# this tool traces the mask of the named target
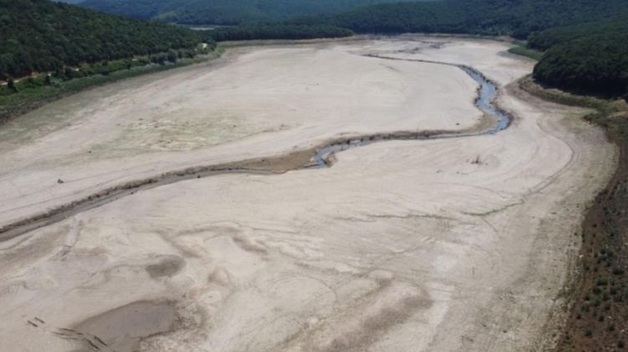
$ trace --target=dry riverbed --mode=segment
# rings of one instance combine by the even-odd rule
[[[0,130],[0,227],[76,201],[112,187],[182,169],[254,160],[257,168],[273,169],[271,174],[225,174],[185,180],[143,190],[0,243],[0,339],[3,349],[31,351],[343,351],[532,351],[553,345],[551,330],[561,322],[561,291],[575,262],[579,244],[576,233],[585,207],[611,176],[617,153],[600,130],[579,120],[583,111],[543,102],[520,92],[512,82],[531,72],[533,63],[505,53],[509,46],[501,42],[439,38],[401,38],[295,46],[232,49],[220,63],[196,66],[116,83],[67,98],[26,115]],[[338,153],[332,168],[290,170],[304,154],[295,154],[339,137],[426,131],[472,132],[486,128],[487,119],[474,105],[477,83],[455,66],[404,60],[424,60],[472,66],[500,87],[499,105],[517,117],[509,128],[496,134],[435,140],[382,142]],[[265,161],[284,155],[280,165],[267,165]]]

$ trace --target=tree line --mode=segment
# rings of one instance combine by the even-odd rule
[[[588,23],[577,26],[553,29],[537,33],[532,36],[529,45],[538,48],[548,48],[542,58],[535,67],[533,75],[536,80],[547,85],[576,93],[596,95],[604,97],[622,97],[628,101],[628,32],[626,22],[620,20],[608,22]]]
[[[602,35],[614,33],[628,33],[628,15],[626,15],[602,21],[589,21],[568,26],[557,27],[535,32],[529,38],[527,43],[528,47],[538,50],[546,50],[556,45],[568,42],[572,40],[593,35]]]
[[[288,19],[297,16],[319,14],[330,14],[345,11],[360,6],[382,3],[392,3],[400,0],[87,0],[79,5],[105,12],[146,20],[154,20],[184,24],[195,24],[232,25],[279,21]]]
[[[144,9],[140,17],[165,19],[164,11],[177,4],[176,17],[188,13],[198,17],[188,22],[207,23],[243,22],[247,16],[277,19],[297,14],[326,14],[294,18],[281,22],[258,21],[204,32],[198,32],[160,23],[148,23],[106,15],[64,4],[53,3],[46,0],[0,0],[0,79],[27,75],[32,72],[52,71],[72,75],[64,66],[78,66],[87,63],[111,62],[145,55],[148,61],[163,63],[166,55],[178,57],[182,50],[192,50],[201,41],[211,42],[231,40],[335,38],[349,36],[353,33],[382,33],[427,32],[493,35],[506,35],[528,40],[528,47],[546,52],[534,70],[534,77],[542,83],[584,93],[619,96],[627,94],[626,82],[628,15],[628,0],[463,0],[393,3],[388,0],[366,1],[374,4],[335,14],[327,12],[363,4],[365,0],[228,0],[134,0],[98,1],[100,7],[119,14],[121,5]],[[214,6],[211,17],[194,6]],[[185,16],[174,19],[185,22]]]
[[[47,0],[0,0],[0,79],[25,76],[33,72],[56,71],[68,66],[78,66],[82,64],[131,58],[138,55],[153,55],[170,51],[194,50],[202,39],[198,33],[186,29],[159,23],[149,23],[108,15],[66,4],[51,2]]]
[[[342,13],[329,16],[312,16],[294,19],[290,22],[304,24],[327,24],[349,29],[359,33],[396,33],[417,32],[460,33],[490,35],[506,35],[521,39],[525,39],[534,32],[549,28],[615,17],[623,13],[628,13],[628,0],[607,0],[603,1],[593,0],[444,0],[428,2],[407,2],[366,6]]]
[[[271,23],[267,24],[243,25],[234,27],[223,27],[206,32],[204,37],[217,42],[226,41],[253,40],[284,39],[296,40],[297,39],[336,38],[347,37],[353,35],[353,32],[347,29],[337,27],[328,25],[302,25],[280,24]]]

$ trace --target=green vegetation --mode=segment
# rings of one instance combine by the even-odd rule
[[[358,33],[400,33],[409,32],[446,33],[507,36],[529,41],[527,46],[521,44],[509,52],[540,60],[533,76],[544,84],[580,93],[604,96],[628,96],[627,71],[628,0],[479,0],[455,0],[398,2],[386,0],[199,0],[89,0],[83,5],[106,11],[138,17],[185,23],[229,24],[258,21],[237,27],[220,28],[209,33],[209,37],[219,41],[225,40],[334,38],[348,36],[351,31]],[[310,15],[290,19],[284,23],[264,24],[260,22],[285,19],[298,15]],[[342,13],[334,12],[351,9]]]
[[[152,20],[190,24],[211,24],[232,25],[250,22],[263,22],[283,20],[296,16],[318,14],[330,14],[348,10],[359,6],[398,1],[397,0],[262,0],[88,0],[80,5],[90,8],[109,13],[127,16],[139,19]]]
[[[600,95],[606,97],[615,97],[622,96],[628,100],[628,32],[618,34],[594,35],[576,39],[553,47],[547,51],[542,59],[536,66],[534,70],[534,78],[546,84],[576,93]]]
[[[124,78],[188,64],[201,60],[206,60],[208,56],[196,57],[200,54],[209,54],[216,48],[215,42],[208,40],[207,45],[201,45],[202,37],[196,32],[166,24],[146,23],[102,14],[70,5],[41,0],[0,0],[0,81],[0,121],[5,121],[11,117],[21,114],[46,103],[88,87]]]
[[[0,0],[0,80],[10,77],[19,77],[28,75],[34,72],[40,72],[61,70],[66,66],[77,66],[86,63],[132,58],[137,55],[147,55],[167,52],[171,50],[194,50],[201,40],[198,34],[189,30],[163,24],[148,23],[106,15],[74,6],[45,0]]]
[[[549,28],[615,17],[621,14],[628,14],[628,2],[624,0],[607,0],[602,2],[597,0],[446,0],[433,2],[412,2],[366,6],[339,15],[305,18],[298,21],[305,23],[326,23],[350,29],[358,33],[371,32],[389,33],[420,32],[463,33],[490,35],[508,35],[516,38],[525,39],[533,32]]]
[[[344,13],[332,16],[305,17],[295,20],[296,23],[324,23],[350,29],[359,33],[393,33],[418,32],[464,33],[469,31],[465,28],[467,19],[473,17],[474,13],[469,13],[464,1],[443,1],[419,3],[407,3],[385,4],[363,7]]]
[[[556,45],[565,43],[572,40],[593,35],[604,35],[610,33],[628,33],[628,15],[625,16],[621,16],[612,20],[579,23],[579,24],[554,28],[536,32],[531,35],[527,43],[528,47],[534,49],[544,51]]]
[[[628,96],[628,0],[454,0],[397,2],[393,0],[88,0],[82,5],[104,11],[141,18],[192,24],[245,24],[235,27],[226,27],[199,33],[158,23],[145,23],[102,15],[68,5],[51,3],[45,0],[0,0],[0,28],[4,35],[0,39],[0,79],[24,76],[34,72],[60,72],[73,75],[65,66],[78,67],[84,63],[93,64],[131,58],[138,55],[161,55],[160,64],[170,60],[166,57],[180,57],[180,50],[191,50],[200,40],[214,41],[264,39],[302,39],[347,37],[355,33],[429,32],[489,35],[509,35],[529,42],[511,49],[511,53],[527,56],[539,61],[534,73],[535,79],[544,84],[580,93],[609,97]],[[81,72],[105,75],[108,69],[96,65]]]
[[[515,44],[516,46],[508,50],[510,53],[518,55],[527,57],[537,61],[541,60],[543,56],[543,52],[538,50],[532,49],[528,47],[526,42],[517,41]]]
[[[12,88],[10,84],[0,87],[0,123],[6,122],[11,118],[35,109],[50,102],[78,92],[87,88],[137,76],[183,66],[208,60],[221,54],[218,50],[206,55],[179,59],[175,62],[166,62],[162,64],[144,64],[153,60],[161,60],[161,55],[149,56],[136,58],[129,68],[127,59],[114,62],[110,62],[106,65],[99,64],[89,67],[83,66],[83,69],[94,72],[89,75],[80,71],[58,73],[23,79],[16,83],[10,79],[9,83],[14,82]],[[119,69],[112,69],[120,65],[125,68]],[[109,69],[102,68],[107,65]],[[70,80],[69,76],[75,77]],[[100,72],[100,74],[93,73]]]
[[[623,97],[628,100],[628,16],[621,20],[608,22],[596,22],[547,30],[533,34],[528,45],[535,48],[544,49],[549,48],[534,69],[534,78],[545,84],[575,93],[599,95],[605,97]]]
[[[353,32],[349,30],[337,27],[326,25],[301,25],[279,24],[258,24],[256,25],[245,25],[234,27],[224,27],[209,31],[205,34],[210,40],[219,41],[254,40],[281,39],[292,39],[338,38],[352,36]]]
[[[0,0],[0,49],[0,123],[52,101],[89,87],[143,74],[181,66],[207,59],[207,55],[198,58],[198,54],[218,55],[214,39],[223,40],[264,39],[306,39],[324,37],[341,37],[353,35],[351,31],[326,25],[316,25],[310,26],[282,24],[251,25],[233,28],[225,28],[209,32],[198,32],[161,23],[148,23],[107,15],[70,5],[42,0]]]

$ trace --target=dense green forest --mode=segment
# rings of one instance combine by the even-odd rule
[[[360,6],[396,2],[400,0],[245,0],[88,0],[80,5],[90,8],[109,13],[127,16],[145,20],[149,19],[188,24],[210,24],[233,25],[248,22],[263,22],[283,20],[296,16],[318,14],[330,14],[348,10]]]
[[[163,63],[166,51],[170,57],[188,57],[190,49],[202,40],[211,41],[262,39],[299,39],[344,37],[355,33],[379,33],[430,32],[463,34],[506,35],[528,41],[528,48],[545,52],[534,72],[535,79],[546,84],[578,92],[610,96],[627,95],[626,51],[628,28],[628,0],[454,0],[398,2],[394,0],[87,0],[83,5],[104,11],[141,18],[193,24],[242,24],[199,33],[158,23],[145,23],[102,15],[68,5],[51,3],[45,0],[0,0],[0,29],[4,35],[0,39],[0,78],[24,75],[34,71],[53,71],[65,65],[77,66],[83,63],[118,60],[140,55],[150,55],[145,60]]]
[[[292,39],[339,38],[352,36],[353,32],[347,29],[326,25],[300,25],[278,24],[258,24],[254,25],[244,25],[233,27],[223,27],[209,31],[205,31],[204,37],[214,41],[234,41],[241,40]]]
[[[605,97],[617,97],[622,96],[628,101],[628,23],[622,20],[607,22],[597,22],[547,30],[536,33],[530,39],[529,46],[547,50],[534,69],[534,78],[542,83],[576,93],[593,94]]]
[[[628,12],[628,1],[624,0],[444,0],[437,1],[399,0],[87,0],[80,5],[102,11],[143,19],[150,19],[189,24],[213,24],[232,25],[245,23],[249,24],[286,20],[293,24],[328,25],[349,29],[358,33],[393,33],[416,32],[465,33],[492,35],[509,35],[523,40],[534,32],[549,28],[611,18]]]
[[[420,2],[385,4],[361,7],[344,13],[328,16],[312,16],[295,20],[294,23],[324,23],[350,29],[360,33],[371,32],[388,33],[421,32],[462,33],[493,35],[507,35],[522,39],[527,38],[531,33],[548,28],[610,18],[628,13],[628,1],[622,0],[446,0],[433,2]]]
[[[620,33],[628,33],[628,15],[603,21],[599,21],[579,23],[574,25],[554,28],[536,32],[529,37],[527,45],[532,49],[541,50],[546,50],[558,44],[562,44],[571,40],[593,35],[603,35],[611,33],[619,34]]]
[[[66,65],[77,66],[81,64],[130,58],[139,55],[145,55],[184,50],[192,50],[200,43],[201,39],[197,32],[164,24],[148,23],[107,15],[70,5],[42,0],[0,0],[0,79],[23,76],[35,72],[59,70]]]

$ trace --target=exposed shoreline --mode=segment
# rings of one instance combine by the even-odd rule
[[[625,188],[628,183],[628,140],[625,136],[628,126],[620,122],[617,117],[609,123],[604,121],[610,116],[602,116],[601,121],[594,117],[590,121],[604,130],[610,141],[617,146],[619,153],[615,169],[611,178],[585,211],[580,231],[574,234],[581,238],[581,245],[578,258],[574,258],[574,263],[570,273],[571,277],[563,289],[567,302],[555,313],[562,326],[557,332],[555,352],[572,351],[577,347],[585,351],[596,348],[621,349],[628,343],[628,338],[621,333],[621,326],[628,324],[628,299],[628,276],[625,272],[628,261],[628,252],[625,245],[627,234],[628,215],[625,211],[628,197]],[[595,109],[595,105],[610,103],[596,99],[578,96],[554,90],[548,90],[532,83],[528,77],[523,77],[518,84],[522,90],[543,100]],[[597,112],[603,115],[609,112]]]
[[[367,344],[397,343],[399,334],[422,338],[403,342],[419,350],[497,351],[548,346],[543,317],[563,299],[556,296],[573,255],[575,238],[565,230],[577,227],[583,200],[598,190],[615,154],[596,128],[586,127],[572,111],[517,95],[508,83],[531,66],[500,55],[506,46],[444,39],[442,51],[433,41],[365,43],[354,47],[249,51],[218,72],[189,71],[168,77],[192,87],[200,73],[207,82],[199,96],[215,105],[222,95],[209,95],[218,82],[241,82],[246,99],[259,90],[249,76],[279,58],[286,66],[266,76],[252,76],[276,95],[304,91],[295,100],[318,108],[349,102],[352,109],[332,111],[341,123],[353,115],[361,117],[338,127],[330,120],[321,132],[291,125],[292,140],[278,129],[257,137],[233,144],[232,151],[247,147],[256,153],[228,153],[231,149],[201,149],[219,157],[192,157],[195,152],[163,154],[186,159],[157,165],[150,154],[124,159],[157,167],[132,169],[116,180],[115,174],[90,175],[83,170],[101,155],[86,153],[92,145],[82,146],[85,154],[51,154],[59,160],[77,160],[57,175],[65,184],[45,186],[24,196],[4,218],[77,197],[77,201],[5,230],[3,260],[17,255],[27,271],[12,270],[8,285],[29,287],[38,304],[21,307],[21,313],[67,328],[135,302],[174,302],[178,317],[198,322],[142,341],[143,348],[154,351],[161,343],[202,344],[200,336],[208,336],[210,341],[243,351],[245,344],[266,347],[273,335],[283,341],[280,350],[298,346],[326,346],[336,340],[349,350],[359,350]],[[471,114],[472,83],[451,68],[414,68],[413,64],[357,59],[354,48],[375,53],[397,52],[400,59],[468,61],[499,84],[499,106],[517,115],[513,128],[493,135],[436,139],[444,134],[454,136],[491,130],[489,118]],[[364,65],[342,78],[364,78],[349,87],[362,95],[374,94],[384,106],[407,106],[406,110],[376,110],[376,120],[355,109],[365,104],[350,95],[321,103],[309,97],[328,94],[336,81],[357,63]],[[336,167],[310,172],[317,149],[330,143],[352,143],[357,139],[426,139],[426,143],[387,142],[341,154]],[[91,122],[133,116],[139,127],[146,125],[147,116],[137,115],[127,94],[109,100],[131,108],[91,118]],[[320,74],[293,82],[280,75],[315,56],[297,75],[311,74],[313,68],[339,70],[318,88]],[[294,330],[285,338],[286,328],[239,336],[267,319],[289,319]],[[42,241],[62,241],[64,249],[49,259],[45,253],[33,264],[22,251],[29,248],[55,249]],[[116,301],[93,307],[90,296],[110,292],[133,292],[132,296],[111,295]],[[11,241],[7,238],[70,216],[80,210],[92,210]],[[46,278],[65,290],[59,297],[56,288],[39,289],[40,269],[49,273]],[[67,138],[90,128],[74,121],[58,133]],[[164,89],[163,80],[144,87],[136,100]],[[407,86],[418,81],[426,88],[401,100],[388,92],[417,92]],[[63,307],[72,302],[81,302],[62,316],[51,314],[49,307]],[[27,180],[3,191],[13,198],[32,181]],[[290,106],[280,105],[272,110],[275,119],[279,109],[289,111],[280,123],[292,122]],[[7,305],[19,307],[20,290],[7,296]],[[35,334],[31,343],[66,343]],[[408,73],[429,72],[424,79],[404,81]],[[440,86],[435,105],[424,96]],[[91,278],[104,274],[104,281],[83,281],[83,269]],[[309,315],[275,315],[281,308]],[[85,192],[91,185],[106,188],[93,195]],[[411,118],[418,110],[432,121]],[[311,312],[312,302],[320,302],[322,311]],[[359,310],[368,312],[368,322],[361,321]],[[248,297],[254,298],[258,308],[247,305]],[[114,119],[106,128],[121,129]],[[317,116],[303,122],[317,126]],[[122,159],[112,166],[126,170]],[[50,268],[59,268],[62,282]],[[330,304],[336,308],[330,314],[324,308]],[[200,178],[174,186],[166,184]],[[454,105],[454,113],[440,107]],[[160,99],[159,108],[172,101]],[[347,67],[338,69],[338,57]],[[365,342],[355,336],[373,336]],[[376,76],[354,74],[377,72]],[[49,173],[39,178],[51,181]],[[105,129],[95,128],[100,137]]]
[[[109,203],[126,196],[132,195],[136,192],[176,182],[192,179],[227,174],[266,174],[281,173],[305,168],[331,166],[333,154],[357,146],[361,146],[380,141],[411,140],[434,140],[444,138],[457,138],[496,133],[507,128],[514,118],[495,104],[499,93],[498,87],[480,72],[469,66],[425,60],[411,60],[372,55],[364,56],[386,60],[398,60],[456,67],[464,71],[479,84],[476,101],[478,108],[488,114],[495,114],[489,118],[494,121],[487,123],[481,122],[473,128],[463,131],[402,131],[394,133],[384,133],[337,138],[310,149],[297,151],[284,156],[241,161],[224,164],[191,167],[129,182],[102,190],[85,197],[32,216],[0,227],[0,242],[9,240],[31,231],[63,220],[80,213]],[[491,87],[491,93],[484,92],[485,84]]]

